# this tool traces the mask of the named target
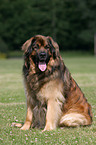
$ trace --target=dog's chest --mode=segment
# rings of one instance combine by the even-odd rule
[[[59,81],[58,83],[58,80],[53,80],[51,81],[50,81],[42,86],[42,87],[37,94],[37,99],[42,103],[46,102],[45,103],[50,99],[58,99],[58,97],[61,98],[62,101],[64,98],[63,94],[62,96],[63,92],[63,87],[61,82]]]

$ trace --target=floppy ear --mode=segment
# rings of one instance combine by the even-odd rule
[[[32,41],[34,38],[35,37],[33,37],[31,38],[24,43],[22,47],[22,49],[25,53],[28,49],[30,45],[31,47]]]
[[[22,49],[25,53],[27,51],[30,46],[32,46],[32,45],[36,39],[34,38],[36,37],[33,37],[31,38],[25,42],[22,46]]]
[[[29,56],[32,52],[32,45],[35,41],[36,39],[33,37],[28,40],[23,44],[22,49],[24,51],[25,57],[26,58],[30,57]]]
[[[48,35],[47,39],[48,37],[49,44],[51,48],[51,53],[52,53],[54,60],[56,57],[57,56],[58,56],[59,51],[59,47],[57,43],[50,37]]]

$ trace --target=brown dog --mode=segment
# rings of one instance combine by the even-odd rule
[[[73,126],[87,125],[91,125],[92,121],[92,116],[91,107],[88,103],[82,92],[72,77],[68,70],[64,64],[59,52],[59,47],[57,43],[53,41],[53,40],[50,36],[46,37],[41,35],[36,35],[30,39],[25,42],[22,48],[24,52],[24,61],[23,72],[25,88],[25,92],[27,100],[27,110],[26,119],[24,125],[18,123],[14,123],[15,126],[21,127],[22,130],[26,130],[30,128],[31,124],[31,122],[33,127],[43,127],[45,126],[44,130],[52,130],[56,128],[58,126],[70,126],[75,127]]]

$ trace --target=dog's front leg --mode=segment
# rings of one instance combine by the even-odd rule
[[[27,110],[25,122],[23,126],[22,127],[22,123],[12,123],[12,126],[19,127],[20,127],[21,130],[28,130],[30,128],[33,116],[33,111],[31,110],[33,110],[31,105],[30,103],[29,105],[27,101]]]
[[[47,131],[51,130],[56,129],[56,128],[58,125],[60,118],[61,114],[62,114],[60,105],[56,99],[50,99],[48,100],[47,109],[46,119],[46,123],[45,127],[43,131],[49,130]]]
[[[24,125],[19,129],[24,130],[28,130],[30,127],[32,122],[33,114],[33,110],[31,105],[29,104],[27,104],[27,108],[26,119]]]

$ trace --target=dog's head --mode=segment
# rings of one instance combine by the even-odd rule
[[[34,63],[36,67],[38,67],[40,71],[44,72],[47,68],[47,65],[50,60],[50,58],[53,58],[55,60],[59,51],[59,47],[57,43],[53,41],[54,40],[50,37],[48,36],[46,37],[41,35],[37,35],[33,37],[25,42],[22,47],[22,50],[24,50],[25,60],[29,60],[30,57]]]

